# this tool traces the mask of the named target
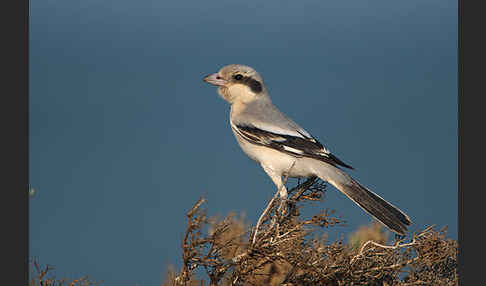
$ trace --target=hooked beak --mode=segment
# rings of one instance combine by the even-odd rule
[[[216,73],[209,75],[204,78],[203,77],[203,82],[204,81],[210,84],[217,86],[225,86],[227,83],[227,81],[222,78]]]

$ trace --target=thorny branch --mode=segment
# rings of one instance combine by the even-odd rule
[[[34,257],[30,263],[30,274],[31,278],[29,282],[29,286],[94,286],[99,285],[104,281],[92,281],[88,276],[84,276],[76,279],[58,278],[54,275],[54,267],[46,264],[43,268]]]

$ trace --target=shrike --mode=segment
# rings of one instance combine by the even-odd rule
[[[247,66],[232,64],[224,67],[218,72],[205,77],[204,81],[218,87],[218,93],[225,100],[231,104],[230,119],[230,124],[237,141],[242,149],[250,158],[259,163],[277,187],[281,198],[285,200],[288,194],[281,176],[300,178],[317,176],[321,179],[330,183],[363,209],[393,231],[403,236],[412,222],[405,213],[359,183],[344,172],[340,167],[354,169],[336,157],[316,139],[273,105],[268,93],[262,77],[252,68]]]

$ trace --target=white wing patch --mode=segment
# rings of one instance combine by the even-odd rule
[[[287,146],[283,145],[283,148],[287,151],[298,154],[302,154],[301,155],[305,153],[301,150],[297,149]]]

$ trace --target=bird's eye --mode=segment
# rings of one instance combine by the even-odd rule
[[[233,76],[234,79],[239,81],[240,80],[244,79],[243,78],[243,75],[239,74],[237,74]]]

